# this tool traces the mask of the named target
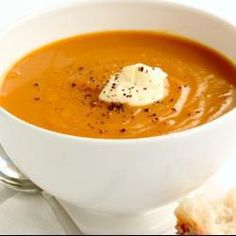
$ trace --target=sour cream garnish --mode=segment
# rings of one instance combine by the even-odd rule
[[[110,103],[118,103],[127,104],[133,106],[142,106],[154,103],[155,102],[162,101],[169,93],[169,86],[168,75],[161,68],[155,67],[151,67],[140,63],[124,67],[118,74],[111,75],[110,79],[108,83],[100,94],[99,97],[100,100]]]

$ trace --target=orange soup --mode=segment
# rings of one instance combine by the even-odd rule
[[[163,135],[192,128],[203,124],[221,116],[234,108],[236,104],[236,69],[234,64],[216,52],[198,43],[179,37],[162,33],[131,31],[116,31],[112,32],[103,32],[78,36],[51,44],[31,53],[18,62],[7,74],[0,91],[0,105],[16,116],[34,125],[53,131],[82,137],[103,138],[138,138]],[[143,63],[155,67],[160,67],[167,73],[170,85],[169,94],[162,102],[158,102],[145,106],[131,106],[124,104],[105,103],[99,100],[99,94],[107,83],[111,75],[119,71],[124,67],[136,63]]]

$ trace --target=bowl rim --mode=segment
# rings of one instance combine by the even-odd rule
[[[54,131],[44,128],[38,126],[30,123],[16,116],[2,107],[0,105],[0,110],[5,116],[10,118],[16,122],[33,130],[36,132],[40,132],[46,135],[53,136],[57,138],[61,138],[68,139],[79,142],[92,142],[100,144],[122,143],[129,144],[136,143],[165,141],[171,139],[184,137],[202,132],[208,129],[213,128],[219,124],[224,122],[228,120],[231,116],[236,115],[236,108],[234,108],[225,114],[221,116],[216,119],[196,127],[180,131],[162,135],[158,136],[145,137],[139,138],[125,138],[121,139],[115,138],[97,138],[78,136],[67,134],[62,133]],[[149,4],[160,5],[168,7],[172,7],[204,15],[204,16],[215,20],[225,24],[225,26],[236,30],[236,26],[231,23],[212,13],[205,10],[201,9],[181,3],[177,3],[170,0],[112,0],[114,1],[106,0],[89,0],[85,1],[76,1],[69,3],[65,3],[55,4],[51,6],[44,8],[39,11],[32,11],[29,15],[19,18],[17,22],[13,22],[3,29],[0,33],[0,39],[6,34],[15,28],[20,26],[20,25],[29,21],[57,11],[73,7],[74,6],[101,6],[105,5],[128,4]]]

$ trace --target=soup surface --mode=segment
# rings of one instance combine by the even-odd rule
[[[105,32],[83,35],[53,43],[30,54],[17,63],[7,74],[0,91],[0,105],[18,117],[37,126],[62,133],[83,137],[104,138],[138,138],[162,135],[195,127],[210,121],[224,114],[236,106],[236,69],[234,64],[212,50],[195,42],[175,36],[160,33],[135,31],[116,31],[112,32]],[[98,97],[111,76],[125,66],[137,63],[143,63],[155,67],[161,67],[168,75],[170,85],[169,94],[162,102],[158,102],[145,106],[130,106],[123,104],[111,104],[100,101]]]

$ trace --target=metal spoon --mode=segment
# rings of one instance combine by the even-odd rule
[[[41,194],[48,203],[64,230],[67,235],[83,235],[82,233],[71,217],[62,206],[55,197],[48,194],[41,189],[32,182],[20,171],[17,168],[10,160],[6,153],[4,151],[0,145],[0,183],[13,190],[30,194]]]

